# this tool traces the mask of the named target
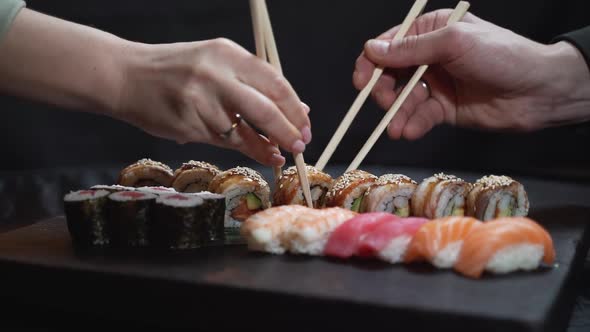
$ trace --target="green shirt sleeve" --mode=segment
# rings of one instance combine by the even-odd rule
[[[25,6],[25,2],[22,0],[0,0],[0,42],[8,31],[14,19],[20,10]]]

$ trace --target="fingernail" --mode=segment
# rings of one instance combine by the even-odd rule
[[[367,44],[367,47],[374,53],[378,55],[386,55],[389,47],[389,42],[381,40],[369,40]]]
[[[305,151],[305,144],[303,141],[299,140],[298,140],[293,144],[291,149],[293,153],[301,153]]]
[[[301,102],[302,105],[306,114],[308,114],[310,111],[310,107],[306,104],[303,102]]]
[[[275,154],[277,153],[273,154],[270,161],[272,165],[279,166],[283,166],[285,163],[285,158],[279,154]]]
[[[310,128],[307,126],[306,126],[302,128],[301,132],[303,140],[305,144],[309,144],[310,143],[312,138],[312,134]]]

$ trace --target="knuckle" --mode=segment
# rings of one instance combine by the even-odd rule
[[[406,52],[410,52],[416,49],[418,45],[420,39],[420,35],[412,35],[406,37],[402,39],[400,43],[396,45],[395,43],[390,43],[390,47],[389,52],[391,53],[395,53],[396,51],[394,48],[397,46],[399,49],[399,51]]]
[[[280,76],[275,76],[275,77],[272,81],[272,85],[269,91],[269,97],[273,100],[280,100],[284,99],[288,97],[290,93],[290,86],[286,79],[284,77]]]

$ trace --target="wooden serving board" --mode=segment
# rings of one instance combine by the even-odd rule
[[[553,331],[565,329],[571,312],[579,275],[589,244],[590,208],[564,207],[533,211],[531,216],[545,226],[552,235],[557,253],[557,265],[528,273],[516,273],[504,276],[486,276],[480,280],[470,280],[450,271],[436,270],[426,265],[391,265],[377,261],[356,259],[342,261],[324,258],[287,255],[275,256],[250,252],[243,246],[207,248],[187,252],[165,253],[151,251],[80,254],[72,248],[64,218],[60,217],[8,232],[0,235],[0,269],[3,278],[10,286],[3,290],[4,295],[73,313],[97,313],[109,317],[165,326],[212,327],[270,327],[280,323],[281,331],[312,327],[321,319],[332,327],[404,326],[413,330],[502,331]]]

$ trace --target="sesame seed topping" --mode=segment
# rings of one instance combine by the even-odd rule
[[[434,174],[433,177],[439,180],[440,181],[459,182],[464,182],[464,180],[460,178],[453,175],[448,175],[441,172],[441,173]]]
[[[139,160],[133,164],[127,167],[128,168],[134,167],[135,166],[139,166],[154,167],[161,168],[165,171],[171,174],[173,173],[171,168],[167,165],[163,163],[149,159],[150,158],[144,158]]]
[[[224,173],[228,175],[240,175],[247,178],[250,181],[254,181],[258,182],[261,186],[268,186],[268,184],[264,179],[260,173],[250,168],[238,166],[239,167],[232,168],[222,173]]]
[[[417,184],[417,182],[416,182],[407,176],[406,176],[402,174],[385,174],[381,176],[380,176],[377,182],[375,183],[378,185],[384,185],[393,184],[397,185],[408,184]]]
[[[507,176],[488,175],[483,177],[476,181],[475,185],[480,186],[484,189],[490,189],[494,190],[498,188],[510,186],[511,184],[515,182],[513,179]]]
[[[376,176],[364,171],[360,170],[354,170],[347,172],[342,175],[336,179],[333,186],[328,194],[331,198],[337,195],[335,194],[341,195],[343,190],[356,182],[368,179],[372,179],[377,180],[378,178]]]
[[[216,166],[206,162],[202,161],[198,161],[190,160],[189,162],[183,163],[180,169],[182,170],[186,170],[198,168],[203,169],[215,175],[219,174],[221,172],[219,168]]]

